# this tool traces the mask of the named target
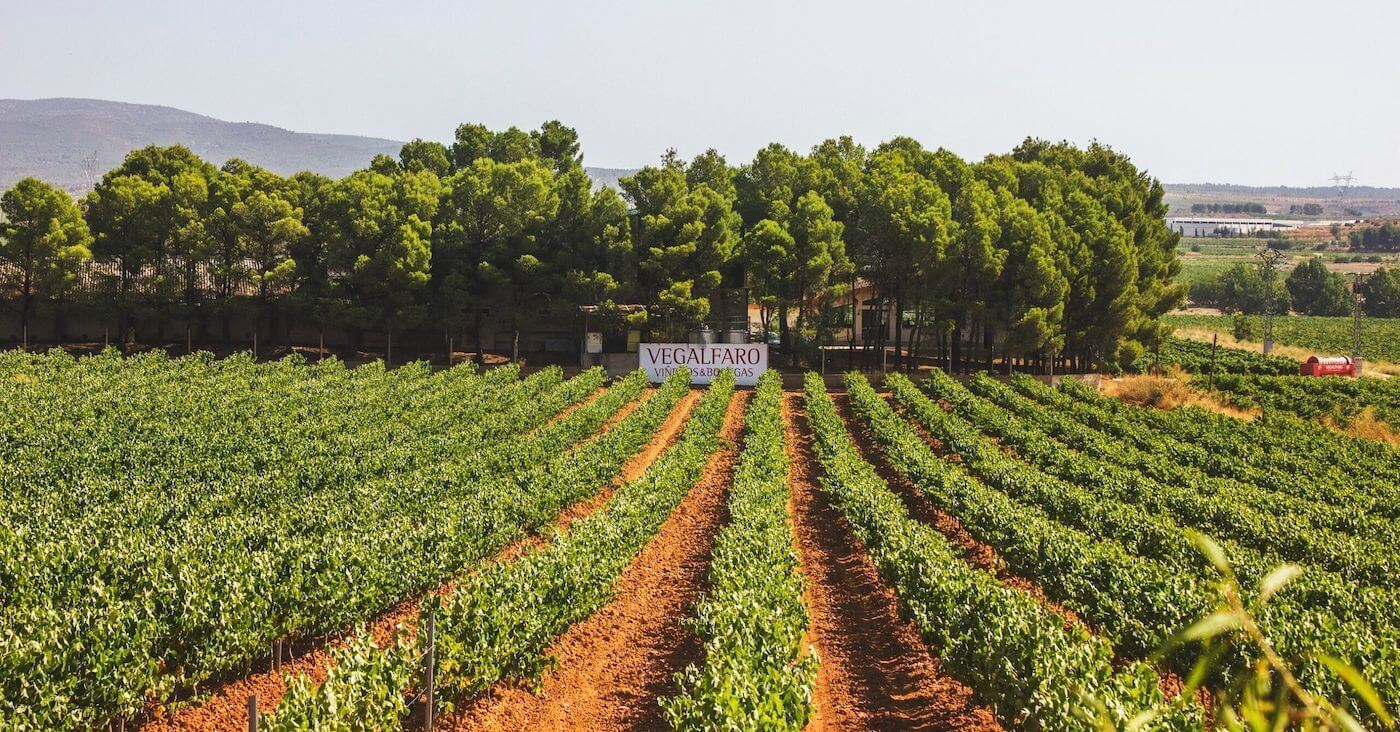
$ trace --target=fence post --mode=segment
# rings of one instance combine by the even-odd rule
[[[248,728],[249,732],[257,732],[258,728],[259,716],[257,698],[256,694],[248,696]]]
[[[425,699],[424,728],[427,732],[431,732],[434,724],[435,690],[435,623],[436,611],[429,613],[427,626],[426,639],[427,647],[424,674]]]

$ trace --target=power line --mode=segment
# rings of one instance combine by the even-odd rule
[[[1365,277],[1364,273],[1355,273],[1353,277],[1353,315],[1352,352],[1353,376],[1360,376],[1362,367],[1361,347],[1362,343],[1362,325],[1363,305],[1365,300],[1362,287]]]
[[[1266,248],[1256,254],[1260,258],[1265,284],[1264,338],[1263,352],[1266,356],[1272,351],[1273,343],[1274,289],[1274,282],[1278,264],[1286,257],[1283,253],[1273,249]]]
[[[1334,186],[1338,188],[1337,206],[1344,215],[1346,211],[1346,196],[1354,180],[1353,170],[1344,175],[1334,174],[1330,179]]]

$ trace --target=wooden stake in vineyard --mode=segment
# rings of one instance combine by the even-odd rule
[[[424,729],[431,732],[434,724],[435,688],[435,622],[436,612],[428,613],[426,633],[426,651],[424,665]]]

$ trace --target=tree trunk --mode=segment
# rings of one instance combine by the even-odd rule
[[[925,314],[922,305],[915,305],[916,316],[915,323],[911,331],[909,347],[912,370],[917,373],[920,367],[920,348],[923,334],[923,330],[922,326],[925,319]]]
[[[902,292],[897,291],[893,303],[894,310],[892,317],[894,328],[895,352],[895,371],[904,371],[905,360],[903,350],[903,328],[902,323],[903,301]]]
[[[847,370],[854,369],[854,362],[856,335],[856,326],[859,315],[859,306],[856,286],[857,278],[852,270],[850,295],[851,301],[851,320],[848,335],[848,357]]]
[[[484,365],[484,355],[482,351],[481,335],[482,323],[481,306],[478,304],[474,306],[475,313],[474,316],[474,355],[473,360],[479,366]]]
[[[791,331],[788,325],[788,311],[786,303],[779,303],[777,310],[777,315],[781,348],[789,358],[790,362],[793,357],[793,350],[791,336]]]
[[[118,338],[124,351],[128,340],[129,314],[128,316],[130,280],[129,270],[124,262],[120,264],[121,272],[117,307],[118,315]]]
[[[877,318],[879,325],[876,357],[882,372],[886,370],[888,366],[887,346],[889,341],[889,333],[888,312],[890,305],[889,300],[882,300]]]
[[[27,341],[29,324],[32,308],[33,298],[32,283],[27,272],[22,286],[20,323],[21,325],[21,340],[27,348]]]
[[[958,312],[954,318],[954,327],[949,336],[951,342],[950,373],[959,373],[962,366],[962,341],[963,319],[962,313]]]
[[[794,330],[794,346],[792,350],[792,365],[795,369],[798,365],[798,356],[800,349],[805,317],[805,309],[802,303],[806,301],[803,297],[797,307]]]

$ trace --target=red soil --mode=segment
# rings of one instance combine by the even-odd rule
[[[559,665],[544,676],[539,695],[517,685],[502,684],[441,722],[444,730],[662,729],[666,726],[657,699],[674,692],[673,674],[704,656],[701,642],[683,623],[704,588],[714,537],[727,517],[725,499],[739,448],[737,442],[747,393],[735,393],[721,435],[727,444],[712,457],[700,480],[620,578],[614,601],[564,634],[549,648]]]
[[[941,672],[939,660],[930,654],[913,623],[900,617],[897,596],[881,579],[869,556],[821,490],[817,480],[817,464],[799,394],[788,393],[784,402],[790,468],[790,506],[803,573],[808,582],[806,603],[813,623],[809,638],[821,659],[814,694],[815,713],[808,730],[886,729],[1001,730],[991,710],[975,705],[970,688]]]
[[[298,674],[307,675],[318,683],[324,680],[331,665],[330,651],[339,645],[347,634],[341,633],[305,642],[303,651],[292,660],[284,660],[279,670],[271,670],[269,660],[259,664],[263,670],[218,686],[211,696],[202,703],[180,708],[172,715],[166,717],[164,708],[153,707],[147,711],[147,719],[138,727],[143,730],[180,730],[184,731],[225,730],[240,732],[248,728],[248,697],[257,695],[260,711],[265,713],[272,710],[287,691],[287,680]],[[366,626],[376,643],[382,646],[390,644],[399,625],[410,631],[415,628],[421,596],[415,596],[401,602]],[[451,582],[434,591],[444,594],[450,590]]]

